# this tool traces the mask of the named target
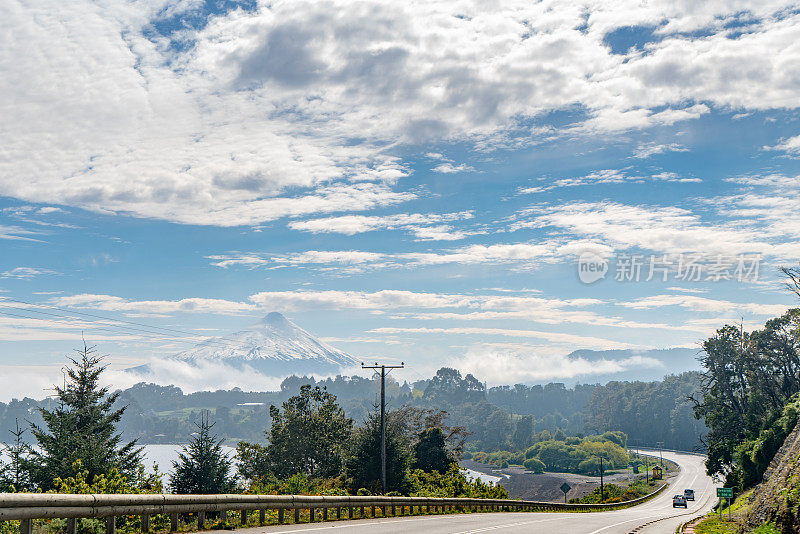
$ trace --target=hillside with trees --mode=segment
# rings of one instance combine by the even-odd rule
[[[441,368],[432,378],[411,384],[387,380],[387,406],[394,411],[405,407],[448,411],[450,425],[465,428],[470,450],[524,449],[533,435],[547,429],[552,433],[560,429],[570,435],[600,434],[610,430],[621,430],[632,437],[632,444],[656,446],[660,441],[675,449],[693,450],[702,445],[697,437],[706,433],[705,425],[692,417],[692,405],[687,398],[698,394],[701,383],[700,373],[688,373],[667,376],[664,380],[652,382],[611,382],[605,385],[576,385],[570,388],[562,384],[498,386],[487,389],[478,378],[449,368]],[[355,421],[364,420],[372,410],[380,391],[379,380],[357,376],[317,380],[312,377],[288,377],[277,392],[247,392],[237,389],[184,394],[178,387],[142,383],[116,393],[115,408],[125,407],[119,422],[122,439],[147,444],[187,444],[203,413],[208,412],[214,423],[214,431],[229,445],[235,446],[240,441],[263,443],[267,440],[262,428],[271,421],[270,405],[280,405],[305,386],[318,387],[336,396],[338,405]],[[39,401],[26,398],[0,404],[0,441],[11,442],[16,420],[44,425],[40,408],[53,409],[54,399]]]

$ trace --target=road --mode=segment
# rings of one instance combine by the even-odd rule
[[[672,460],[681,465],[681,471],[672,481],[669,488],[653,499],[641,505],[629,509],[606,512],[580,513],[536,513],[526,512],[504,513],[482,513],[388,518],[237,529],[239,534],[283,534],[318,531],[335,533],[378,534],[424,533],[429,534],[474,534],[496,531],[500,534],[627,534],[633,532],[648,534],[672,534],[679,524],[710,510],[716,500],[714,483],[705,473],[703,462],[704,458],[698,456],[664,452],[664,458]],[[697,500],[689,503],[688,510],[672,508],[672,495],[682,493],[685,488],[694,488]]]

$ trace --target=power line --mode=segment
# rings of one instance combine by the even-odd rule
[[[112,318],[90,313],[77,311],[52,305],[33,303],[27,301],[15,299],[8,297],[0,297],[0,301],[7,301],[14,302],[31,306],[57,310],[68,314],[95,318],[110,321],[129,324],[136,326],[145,327],[151,329],[178,333],[182,334],[197,335],[192,332],[166,327],[155,326],[122,319]]]
[[[107,326],[90,325],[90,329],[115,332],[120,332],[131,335],[137,335],[146,338],[154,339],[159,338],[184,343],[196,345],[202,343],[214,345],[224,348],[249,348],[249,345],[238,343],[232,340],[226,341],[219,341],[224,338],[207,338],[203,340],[194,334],[189,334],[196,339],[191,339],[184,337],[122,325],[110,325],[107,323],[101,323]],[[7,306],[7,308],[42,314],[64,319],[76,319],[73,317],[50,313],[32,309],[24,309],[16,307]],[[0,314],[15,317],[41,321],[46,320],[40,317],[32,317],[28,315],[21,315],[3,311],[0,310]],[[108,322],[116,322],[116,319],[104,318],[102,319]],[[96,323],[96,321],[81,319],[90,323]],[[67,324],[62,326],[70,328]]]

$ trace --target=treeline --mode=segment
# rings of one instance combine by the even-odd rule
[[[699,393],[694,398],[694,410],[697,417],[704,420],[709,429],[705,442],[708,456],[707,473],[725,475],[727,485],[743,489],[759,482],[770,462],[788,434],[796,426],[800,404],[800,309],[790,309],[780,317],[767,321],[763,328],[748,332],[738,325],[726,325],[703,343],[704,354],[701,360],[705,368]]]
[[[375,406],[361,423],[356,423],[337,402],[336,396],[319,387],[306,384],[279,406],[270,405],[266,444],[240,441],[234,459],[224,454],[209,413],[202,412],[190,441],[174,464],[168,481],[171,491],[184,494],[235,493],[368,494],[423,495],[443,497],[508,498],[504,488],[465,477],[458,464],[464,445],[465,429],[446,425],[447,412],[409,408],[387,412],[386,451],[386,478],[381,478],[381,419]],[[104,367],[92,349],[84,346],[67,369],[65,385],[57,388],[53,406],[37,408],[42,424],[28,423],[28,428],[21,428],[16,420],[12,433],[14,440],[6,446],[8,459],[0,462],[0,492],[40,491],[64,493],[142,493],[163,491],[162,477],[157,468],[148,474],[142,462],[142,448],[134,441],[124,441],[118,428],[127,408],[119,405],[121,393],[99,386]],[[267,422],[263,417],[259,428],[264,429]]]
[[[701,437],[709,431],[703,423],[694,417],[693,406],[689,399],[697,395],[703,384],[703,375],[698,372],[688,372],[677,375],[670,375],[658,382],[612,382],[595,388],[585,410],[585,429],[591,432],[601,432],[611,429],[620,430],[633,438],[632,445],[657,446],[660,442],[666,448],[694,451],[702,447]]]
[[[521,448],[489,452],[480,451],[468,454],[472,460],[504,468],[510,465],[520,465],[536,473],[549,472],[567,472],[591,475],[599,474],[601,457],[605,463],[604,469],[626,468],[629,464],[630,460],[627,450],[628,437],[620,431],[608,432],[601,435],[583,436],[568,436],[561,429],[552,434],[548,429],[534,435]]]
[[[661,441],[671,448],[692,450],[700,445],[697,437],[706,433],[705,425],[691,417],[692,404],[686,399],[698,393],[702,381],[698,373],[685,373],[653,382],[611,382],[605,385],[577,385],[569,389],[563,384],[498,386],[486,389],[481,381],[470,375],[462,376],[456,369],[442,368],[432,378],[410,384],[387,380],[387,398],[389,408],[442,409],[448,411],[451,425],[464,427],[468,433],[467,443],[471,450],[491,450],[524,449],[522,443],[531,433],[562,430],[569,435],[600,433],[610,430],[621,430],[632,437],[634,444],[655,446]],[[149,443],[175,444],[188,442],[202,413],[208,412],[215,423],[215,433],[233,446],[240,441],[264,443],[263,422],[270,424],[269,405],[283,403],[306,384],[323,389],[336,396],[338,404],[355,420],[365,420],[379,396],[380,380],[362,377],[339,377],[323,380],[295,376],[284,379],[279,392],[246,392],[238,389],[185,394],[177,387],[142,383],[119,392],[115,405],[127,407],[119,423],[123,439]],[[0,441],[9,441],[16,420],[42,424],[39,408],[53,406],[53,398],[38,402],[26,397],[0,406]]]

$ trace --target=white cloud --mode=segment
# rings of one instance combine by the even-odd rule
[[[246,391],[270,391],[279,390],[280,384],[284,377],[273,377],[262,374],[246,366],[239,369],[220,363],[204,361],[194,365],[172,359],[158,359],[146,362],[150,369],[142,374],[124,371],[126,367],[112,360],[106,361],[110,364],[101,377],[102,384],[115,389],[124,389],[143,381],[167,385],[175,385],[187,393],[210,390],[240,388]],[[51,392],[45,391],[62,380],[61,370],[64,365],[25,366],[0,366],[0,402],[7,402],[14,398],[32,397],[41,399]]]
[[[780,304],[746,303],[740,303],[723,300],[719,300],[691,295],[653,295],[628,302],[621,302],[617,304],[626,308],[639,309],[648,309],[672,306],[681,307],[693,311],[720,313],[745,313],[759,315],[777,316],[786,312],[788,306]]]
[[[678,3],[661,0],[594,3],[590,8],[561,0],[534,3],[518,0],[496,5],[449,2],[390,3],[380,2],[276,1],[219,15],[196,14],[209,23],[197,31],[188,25],[178,30],[182,46],[171,46],[167,38],[153,33],[154,22],[185,10],[200,9],[201,3],[131,2],[99,6],[86,0],[72,2],[12,0],[5,10],[0,30],[11,37],[0,52],[4,123],[0,133],[0,195],[201,225],[241,225],[309,214],[367,210],[408,201],[415,196],[392,188],[410,172],[397,157],[400,145],[462,141],[485,147],[509,142],[507,132],[522,130],[523,143],[553,134],[553,127],[519,127],[528,119],[565,109],[582,109],[587,117],[568,133],[597,133],[691,120],[713,109],[759,110],[796,108],[800,93],[794,75],[800,27],[792,2],[771,0],[747,6],[753,19],[731,31],[725,24],[737,20],[742,7],[724,2]],[[602,41],[608,32],[634,25],[655,25],[659,38],[639,52],[615,55]]]
[[[773,146],[765,146],[764,149],[767,150],[782,151],[792,155],[800,155],[800,135],[795,136],[787,138],[781,140],[780,142]]]
[[[0,239],[28,241],[38,241],[40,240],[29,236],[31,236],[40,233],[28,229],[17,226],[0,225]]]
[[[707,223],[696,214],[686,209],[667,206],[628,205],[615,202],[578,202],[564,205],[533,208],[522,213],[519,221],[511,224],[510,229],[555,227],[564,230],[579,238],[596,239],[616,250],[623,250],[635,247],[664,254],[701,253],[712,256],[718,254],[726,256],[741,254],[771,254],[775,252],[775,244],[770,242],[760,229],[734,224],[730,225]]]
[[[476,170],[472,166],[465,164],[454,165],[449,162],[445,162],[431,169],[433,172],[440,173],[449,174],[453,174],[461,172],[467,172]]]
[[[576,348],[588,348],[601,350],[638,348],[638,345],[589,336],[584,336],[565,333],[532,330],[480,327],[382,327],[368,330],[367,333],[386,334],[441,334],[462,336],[467,335],[530,338],[535,338]]]
[[[265,375],[248,366],[237,368],[219,362],[203,360],[193,363],[164,358],[147,361],[148,369],[143,372],[129,372],[117,367],[108,370],[105,379],[116,388],[127,388],[143,381],[177,386],[187,393],[199,391],[240,388],[246,391],[276,391],[280,389],[280,384],[285,377],[276,377]]]
[[[549,241],[537,243],[519,243],[484,245],[477,244],[431,252],[387,253],[356,251],[307,251],[302,253],[282,254],[246,253],[235,252],[208,256],[214,266],[226,268],[236,266],[242,266],[250,269],[259,267],[274,268],[286,265],[311,267],[323,264],[357,264],[364,269],[394,268],[457,264],[471,265],[484,264],[511,264],[519,268],[535,268],[544,263],[552,263],[557,257],[573,254],[578,251],[589,250],[607,251],[608,247],[583,241],[561,244]],[[418,240],[453,240],[462,238],[470,233],[451,230],[449,226],[429,227],[420,227],[408,226],[407,229],[415,234]]]
[[[652,179],[656,181],[670,182],[685,183],[701,183],[703,179],[697,178],[687,178],[681,177],[678,173],[672,172],[663,172],[652,175]]]
[[[449,366],[454,367],[465,373],[471,373],[494,385],[525,382],[575,378],[618,373],[636,368],[660,368],[664,365],[654,358],[635,356],[626,358],[590,360],[581,357],[573,358],[561,355],[544,355],[536,353],[504,350],[492,350],[483,348],[469,350],[463,357],[450,360]]]
[[[670,152],[687,152],[689,149],[684,146],[677,143],[660,144],[650,143],[645,144],[640,144],[636,149],[633,154],[635,158],[645,159],[655,155]]]
[[[49,269],[25,267],[17,267],[0,274],[0,278],[28,280],[43,275],[57,275],[61,273]]]
[[[454,213],[434,214],[407,213],[382,216],[350,215],[312,219],[301,221],[291,221],[288,225],[291,229],[316,233],[337,233],[347,235],[351,235],[379,230],[385,230],[402,229],[417,234],[427,232],[429,228],[438,225],[441,229],[441,223],[454,221],[467,220],[474,217],[474,211],[463,211]]]
[[[220,299],[196,298],[188,298],[176,300],[131,300],[116,296],[97,294],[79,294],[77,295],[54,297],[51,301],[54,305],[62,307],[95,309],[105,311],[134,312],[150,314],[169,314],[179,312],[231,314],[231,315],[252,312],[258,309],[253,304]]]

